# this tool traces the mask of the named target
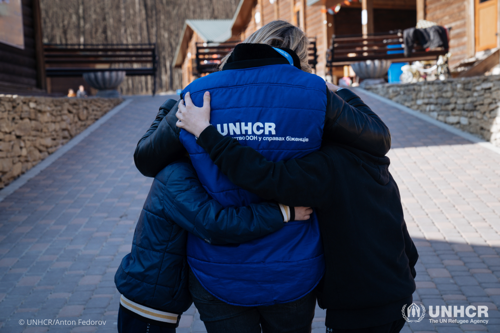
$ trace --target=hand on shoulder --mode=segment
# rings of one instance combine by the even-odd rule
[[[179,104],[178,110],[176,116],[178,119],[176,126],[187,131],[192,134],[193,134],[197,139],[206,127],[210,126],[210,94],[207,90],[204,95],[203,106],[201,107],[196,107],[193,103],[190,96],[190,94],[188,91],[183,99]]]

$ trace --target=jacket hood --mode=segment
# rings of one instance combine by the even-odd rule
[[[239,43],[234,49],[223,68],[223,70],[263,66],[275,64],[289,64],[288,60],[271,46],[267,44]],[[277,48],[286,52],[292,57],[293,61],[294,67],[301,69],[300,60],[296,53],[290,49],[277,47]]]

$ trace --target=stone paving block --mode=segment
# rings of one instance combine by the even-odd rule
[[[479,282],[482,283],[498,283],[500,280],[493,274],[487,274],[477,273],[479,274],[474,274],[475,279]]]
[[[498,325],[487,324],[489,325],[487,327],[489,332],[500,332],[500,325],[496,324]]]
[[[66,299],[70,297],[71,296],[73,295],[70,293],[51,293],[48,297],[49,299],[58,298],[62,298]]]
[[[488,330],[487,326],[478,324],[464,324],[459,327],[464,331],[468,332],[473,331],[486,331]]]
[[[457,276],[453,278],[457,285],[460,286],[473,285],[477,285],[479,284],[477,280],[473,277],[467,276]]]
[[[496,295],[500,295],[500,288],[489,288],[485,289],[486,294],[491,295],[489,296]]]
[[[461,333],[463,332],[460,328],[456,327],[447,327],[443,325],[436,325],[437,332],[440,333]]]
[[[79,304],[84,305],[88,303],[91,298],[94,292],[90,291],[75,291],[71,293],[70,294],[69,292],[70,296],[68,300],[68,304]]]
[[[450,273],[451,273],[453,277],[458,277],[463,276],[470,277],[471,275],[469,271],[467,270],[451,270],[450,268]],[[460,266],[455,266],[456,267],[462,267]],[[450,266],[453,267],[455,267],[454,266]]]
[[[439,290],[435,288],[430,289],[424,288],[420,288],[422,289],[417,289],[417,291],[416,291],[420,296],[422,298],[430,296],[435,296],[440,295],[440,291]]]
[[[26,333],[41,333],[48,332],[49,328],[47,327],[28,327],[21,332]]]
[[[102,277],[99,275],[90,275],[82,277],[79,283],[81,285],[95,285],[100,283]]]
[[[187,327],[191,327],[192,324],[194,319],[192,315],[182,315],[182,316],[179,323],[179,328]]]
[[[69,305],[65,306],[60,310],[59,315],[58,317],[62,318],[67,317],[76,317],[80,316],[84,309],[84,306],[82,305]]]
[[[434,282],[424,281],[417,281],[416,283],[417,289],[432,288],[436,288],[436,284]]]
[[[492,273],[492,271],[488,269],[471,269],[470,272],[472,274],[487,274]]]
[[[76,328],[71,329],[70,333],[81,333],[88,332],[90,333],[95,332],[97,331],[98,327],[74,327]]]
[[[182,328],[180,327],[176,329],[176,333],[191,333],[191,329],[190,327],[186,328]],[[323,331],[322,333],[324,333]]]
[[[447,295],[443,295],[443,299],[446,301],[451,300],[464,300],[464,302],[467,298],[463,295],[449,294]]]
[[[443,265],[448,266],[464,266],[464,262],[461,260],[443,260]]]
[[[93,308],[105,308],[109,305],[111,297],[97,297],[96,298],[92,298],[85,304],[86,309]],[[98,312],[101,313],[102,313],[102,311]]]
[[[4,258],[0,259],[0,267],[10,267],[14,265],[18,260],[18,258],[11,257],[9,258]]]
[[[426,270],[428,272],[430,277],[433,278],[442,278],[451,277],[451,276],[448,270],[443,268],[431,268]]]

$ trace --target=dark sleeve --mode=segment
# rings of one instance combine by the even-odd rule
[[[328,145],[323,146],[320,151],[312,153],[300,159],[293,159],[288,161],[272,162],[250,147],[240,145],[238,141],[230,137],[223,137],[213,126],[209,126],[201,134],[196,142],[209,154],[211,159],[228,178],[233,183],[267,200],[274,200],[286,205],[295,206],[320,207],[328,196],[326,192],[331,190],[331,180],[331,171],[333,167],[332,159],[328,155]]]
[[[170,98],[161,106],[155,120],[144,136],[140,140],[137,145],[134,154],[134,161],[137,168],[144,176],[151,177],[155,177],[158,172],[177,159],[182,156],[185,150],[179,139],[179,130],[176,126],[177,119],[175,113],[177,112],[178,102]]]
[[[212,244],[231,244],[247,242],[267,235],[280,229],[284,226],[283,217],[277,203],[262,203],[241,207],[223,207],[206,192],[198,179],[194,169],[189,163],[179,163],[168,178],[159,199],[162,200],[163,214],[169,219],[184,229]]]
[[[366,152],[373,155],[382,157],[386,155],[390,148],[391,144],[391,136],[389,130],[383,121],[363,102],[359,96],[347,89],[343,89],[335,93],[327,89],[327,111],[325,120],[324,135],[324,139],[349,146]]]

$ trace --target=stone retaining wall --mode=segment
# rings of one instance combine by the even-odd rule
[[[422,82],[411,84],[389,84],[369,86],[365,89],[392,100],[398,103],[428,115],[436,119],[482,138],[500,147],[500,119],[498,115],[500,106],[500,76],[486,76],[442,81]]]
[[[0,95],[0,189],[4,187],[17,177],[31,168],[92,124],[115,106],[121,103],[122,99],[86,98],[81,99],[71,98],[21,97],[22,96]]]

